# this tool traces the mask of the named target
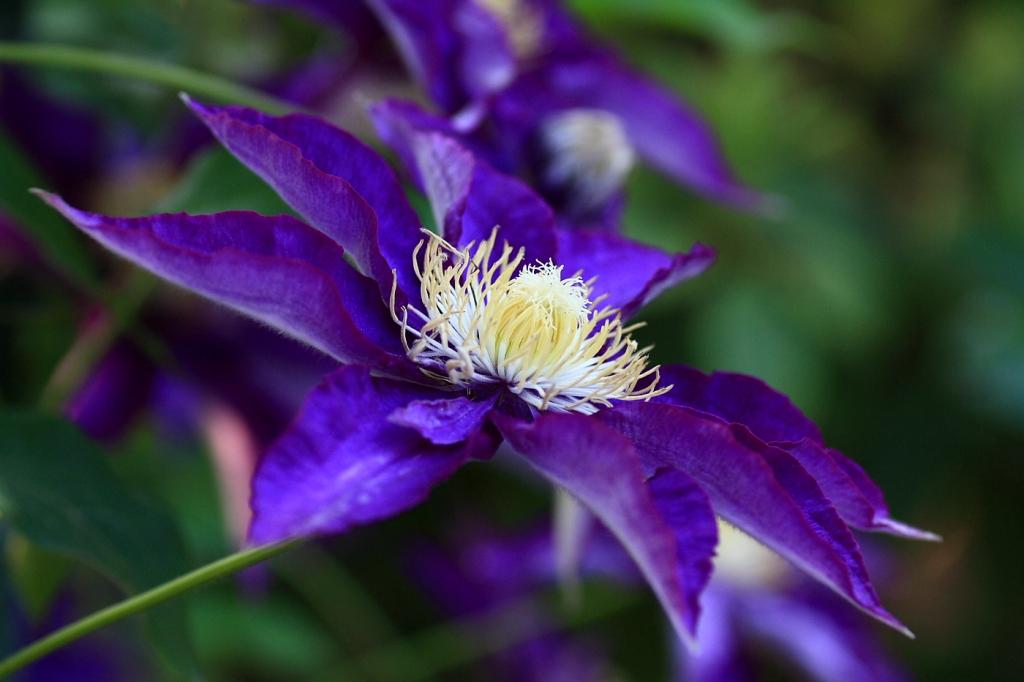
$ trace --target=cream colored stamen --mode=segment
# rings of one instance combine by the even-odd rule
[[[538,9],[525,0],[476,0],[480,5],[493,14],[505,28],[512,49],[519,58],[524,59],[534,56],[539,50],[543,36],[543,17]]]
[[[551,185],[568,189],[570,194],[569,199],[577,210],[588,210],[598,207],[622,187],[635,162],[635,152],[620,119],[607,111],[581,108],[562,111],[549,116],[541,126],[541,136],[548,162],[544,172],[544,180]]]
[[[496,253],[497,226],[487,240],[458,249],[432,233],[418,245],[413,255],[414,270],[421,283],[422,309],[409,305],[396,310],[394,286],[390,305],[393,319],[400,326],[406,351],[431,376],[465,387],[482,384],[503,384],[527,403],[541,410],[572,411],[590,414],[614,400],[648,400],[672,388],[658,388],[659,367],[647,368],[649,348],[640,349],[629,334],[641,325],[623,326],[619,311],[609,307],[593,310],[602,297],[591,301],[592,281],[584,281],[578,274],[563,279],[561,267],[551,262],[521,265],[525,253],[506,244]]]

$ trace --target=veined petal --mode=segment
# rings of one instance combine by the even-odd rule
[[[313,229],[288,216],[267,217],[251,212],[234,211],[210,215],[165,214],[136,218],[111,217],[75,209],[55,195],[39,191],[38,195],[83,231],[119,255],[172,282],[254,318],[342,361],[359,362],[393,370],[415,371],[401,351],[394,328],[373,281],[358,274],[343,258],[343,249]]]
[[[444,132],[441,122],[418,110],[415,106],[400,102],[386,102],[372,110],[378,132],[405,162],[414,164],[409,170],[420,182],[430,201],[436,223],[442,228],[446,240],[457,246],[487,239],[494,227],[501,226],[501,240],[526,248],[526,262],[553,258],[555,254],[555,216],[546,202],[522,181],[498,171]]]
[[[228,150],[272,187],[291,206],[314,226],[342,245],[364,274],[376,279],[386,297],[391,291],[393,269],[398,272],[399,288],[408,294],[418,290],[409,255],[420,239],[418,219],[406,200],[394,172],[379,155],[352,135],[318,118],[300,114],[276,117],[239,106],[214,107],[186,98],[186,102]]]
[[[568,272],[582,271],[583,279],[597,278],[593,287],[593,296],[607,295],[602,304],[620,309],[626,319],[665,290],[702,273],[713,263],[715,256],[714,249],[697,243],[687,252],[669,254],[657,248],[634,241],[609,230],[559,230],[557,262]]]
[[[912,539],[939,540],[938,535],[917,529],[892,519],[881,491],[858,465],[837,451],[823,445],[820,429],[787,398],[757,378],[722,371],[707,375],[697,370],[679,365],[668,365],[661,368],[662,382],[673,386],[672,390],[656,400],[683,406],[713,415],[728,423],[743,425],[761,440],[789,452],[816,481],[846,523],[860,529],[887,533]]]
[[[636,449],[628,440],[590,416],[564,413],[543,413],[531,423],[504,416],[495,419],[499,429],[512,447],[553,483],[566,489],[588,506],[629,551],[657,595],[679,635],[685,641],[692,641],[699,611],[698,598],[711,574],[711,559],[717,538],[716,521],[705,495],[688,475],[669,467],[658,470],[647,481]]]
[[[448,445],[464,441],[479,431],[498,398],[498,392],[489,396],[474,399],[461,395],[453,397],[440,397],[428,400],[415,400],[391,413],[388,418],[393,423],[413,429],[431,442],[438,445]]]
[[[910,631],[884,609],[871,583],[858,544],[814,479],[785,451],[763,443],[742,426],[728,424],[708,414],[668,404],[630,403],[600,412],[596,418],[629,437],[650,472],[665,466],[677,467],[694,478],[710,496],[715,512],[785,557],[875,618],[908,635]]]
[[[254,477],[252,504],[254,516],[249,535],[251,543],[266,543],[293,537],[345,532],[352,527],[387,518],[423,501],[434,486],[442,482],[471,457],[496,448],[493,438],[480,431],[460,445],[435,445],[415,430],[391,422],[388,415],[416,400],[436,400],[438,391],[409,383],[372,377],[368,368],[347,365],[332,373],[310,394],[294,423],[264,456]]]

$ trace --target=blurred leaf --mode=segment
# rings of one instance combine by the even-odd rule
[[[13,651],[16,646],[16,637],[14,617],[16,612],[12,594],[9,588],[6,562],[0,560],[0,654],[5,654]],[[4,544],[8,535],[5,531],[4,525],[0,524],[0,545]]]
[[[161,509],[132,495],[113,475],[101,450],[66,421],[49,415],[11,412],[0,413],[0,513],[20,534],[43,549],[79,559],[102,571],[128,592],[138,592],[178,576],[187,570],[181,541],[173,520]],[[195,670],[184,603],[178,600],[154,609],[145,616],[153,643],[165,661],[185,675]]]
[[[29,188],[45,185],[41,177],[9,138],[0,131],[0,210],[14,218],[16,225],[26,232],[26,236],[33,241],[51,264],[74,281],[91,285],[95,283],[94,271],[84,247],[85,241],[70,225],[28,192]]]
[[[1020,428],[1024,414],[1024,307],[1019,298],[1006,292],[993,289],[983,289],[965,297],[951,317],[946,335],[949,356],[941,364],[956,383],[965,404],[1003,420],[1012,427]]]
[[[194,601],[191,619],[204,667],[238,666],[268,679],[291,679],[316,673],[338,655],[337,646],[324,632],[320,623],[312,621],[308,615],[293,602],[274,598],[258,601],[236,599],[223,591],[209,591],[198,595]]]
[[[251,210],[268,215],[291,213],[286,204],[265,184],[224,149],[217,147],[202,154],[191,163],[179,185],[159,207],[160,211],[185,211],[191,213],[210,213],[228,210]]]
[[[637,0],[627,3],[616,0],[574,0],[570,3],[576,11],[591,21],[620,25],[622,21],[662,30],[667,28],[698,33],[712,38],[733,49],[755,52],[764,52],[789,47],[808,47],[821,39],[822,26],[810,17],[791,12],[766,12],[747,0]]]
[[[10,581],[20,595],[22,604],[31,618],[37,620],[46,614],[62,583],[67,574],[68,562],[66,558],[43,550],[27,541],[21,536],[12,536],[8,542],[8,559],[11,568]]]
[[[791,322],[781,315],[769,292],[755,284],[740,284],[733,287],[712,306],[706,310],[691,332],[699,365],[707,369],[736,371],[758,376],[791,397],[797,404],[805,407],[814,406],[820,410],[825,377],[823,360],[813,347],[807,344],[805,339],[796,333]]]

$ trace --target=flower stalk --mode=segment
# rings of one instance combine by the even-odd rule
[[[21,649],[0,662],[0,678],[4,678],[43,657],[101,628],[133,615],[140,613],[191,590],[254,565],[268,560],[296,546],[300,540],[292,540],[284,542],[261,546],[236,552],[181,576],[80,619]]]
[[[146,81],[170,88],[177,91],[187,91],[195,95],[208,97],[219,101],[260,108],[271,113],[286,113],[295,107],[256,90],[219,77],[176,65],[135,56],[116,54],[105,51],[55,44],[0,41],[0,63],[10,63],[99,73]]]

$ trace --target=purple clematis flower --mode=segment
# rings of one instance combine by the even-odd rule
[[[467,144],[503,171],[527,177],[570,224],[617,226],[624,182],[636,159],[644,160],[680,184],[707,197],[747,210],[769,210],[775,201],[742,185],[735,177],[710,126],[696,110],[667,89],[629,67],[618,55],[589,36],[556,0],[370,0],[369,5],[375,9],[413,74],[426,90],[442,115],[431,114],[409,102],[391,102],[391,115],[404,115],[419,125],[461,134]]]
[[[40,192],[45,201],[106,247],[167,279],[265,323],[335,358],[342,365],[312,391],[290,429],[267,450],[253,479],[251,543],[339,532],[388,517],[423,501],[431,490],[470,460],[489,458],[503,440],[549,481],[572,494],[626,546],[684,640],[696,630],[699,597],[710,576],[718,515],[748,532],[866,612],[903,632],[907,630],[880,604],[849,526],[920,538],[928,535],[892,521],[879,491],[856,465],[824,445],[817,428],[786,399],[755,379],[728,374],[707,376],[683,367],[650,368],[626,321],[658,292],[706,269],[714,254],[704,245],[673,255],[607,231],[559,230],[550,208],[521,181],[498,172],[447,136],[410,130],[406,141],[443,235],[424,234],[390,167],[362,141],[316,118],[303,115],[273,117],[246,108],[209,106],[185,99],[218,139],[308,221],[236,211],[200,216],[169,214],[137,218],[110,217],[75,209],[56,196]]]
[[[540,191],[568,225],[618,227],[623,201],[623,185],[637,158],[643,159],[677,182],[709,198],[746,210],[772,211],[779,201],[747,188],[736,179],[708,122],[692,107],[669,90],[631,68],[618,55],[591,37],[555,0],[368,0],[364,3],[333,0],[259,0],[264,4],[288,6],[354,34],[368,34],[365,7],[372,8],[414,77],[441,113],[429,112],[409,101],[391,100],[374,114],[379,126],[389,126],[380,118],[405,118],[407,123],[452,134],[500,170],[527,178]]]

